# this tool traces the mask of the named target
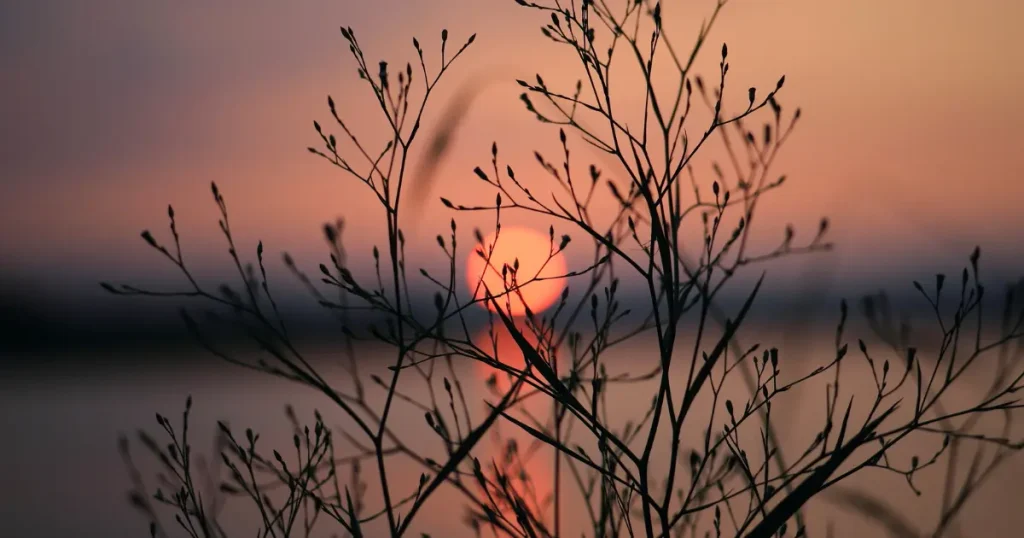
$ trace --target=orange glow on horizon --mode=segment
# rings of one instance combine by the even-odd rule
[[[551,254],[557,249],[557,244],[553,245],[549,236],[525,227],[506,227],[490,235],[468,256],[466,273],[469,289],[475,299],[483,299],[488,289],[502,307],[513,316],[525,315],[527,306],[535,313],[550,307],[558,298],[564,287],[564,280],[559,277],[567,273],[565,257],[560,253]],[[486,307],[494,312],[494,303],[488,303]],[[518,270],[513,269],[518,259]]]

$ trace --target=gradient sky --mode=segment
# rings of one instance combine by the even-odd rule
[[[324,96],[331,92],[356,128],[376,120],[337,26],[353,26],[371,60],[386,58],[395,66],[415,59],[410,36],[417,35],[428,51],[436,51],[441,28],[448,28],[456,45],[476,31],[479,39],[455,68],[432,111],[438,112],[463,79],[481,74],[501,73],[526,78],[538,71],[553,81],[572,62],[566,50],[545,42],[538,29],[545,17],[507,1],[452,0],[300,1],[241,0],[158,2],[126,0],[40,0],[0,5],[0,111],[5,125],[0,134],[0,264],[4,274],[39,279],[60,275],[64,286],[95,286],[96,278],[127,278],[164,267],[136,236],[143,227],[166,234],[165,204],[174,203],[188,253],[201,267],[222,264],[223,247],[207,185],[215,179],[225,192],[240,239],[252,249],[260,238],[272,253],[288,248],[309,264],[321,258],[319,226],[344,215],[354,256],[367,254],[384,221],[365,189],[305,152],[317,140],[311,121],[328,119]],[[790,110],[799,104],[805,115],[775,168],[789,177],[787,187],[762,208],[763,235],[775,241],[787,221],[811,233],[821,215],[831,216],[839,251],[823,262],[840,277],[865,278],[940,268],[954,259],[958,265],[978,242],[1001,268],[1021,258],[1024,191],[1024,31],[1024,3],[1013,0],[960,1],[956,0],[732,0],[711,38],[701,69],[711,79],[721,42],[729,43],[733,97],[739,106],[749,84],[768,90],[783,72],[788,81],[779,101]],[[536,172],[532,149],[554,151],[558,133],[535,123],[516,99],[520,89],[510,80],[491,86],[476,103],[433,192],[464,202],[489,201],[494,194],[472,178],[472,167],[487,162],[492,139],[518,170]],[[666,9],[674,41],[685,43],[714,2],[693,0]],[[446,230],[450,211],[432,201],[421,224],[409,233],[413,251],[432,252],[434,235]],[[475,220],[459,217],[467,242]],[[710,183],[710,163],[705,159],[696,167]]]

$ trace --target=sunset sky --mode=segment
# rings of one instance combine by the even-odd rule
[[[463,203],[490,201],[494,193],[472,177],[472,167],[488,162],[491,140],[499,142],[503,157],[525,173],[537,174],[532,149],[556,153],[558,131],[538,124],[522,108],[513,78],[531,78],[537,71],[554,80],[577,68],[567,50],[545,41],[538,29],[547,19],[509,1],[411,0],[278,2],[246,0],[164,2],[43,0],[5,3],[0,9],[0,100],[5,126],[0,135],[0,225],[0,278],[52,283],[59,289],[95,289],[97,279],[144,280],[143,273],[168,274],[136,235],[145,227],[164,238],[166,203],[174,203],[190,260],[212,273],[227,267],[208,184],[216,180],[226,196],[240,240],[251,250],[260,238],[272,254],[288,249],[311,268],[326,257],[318,231],[323,222],[343,216],[354,259],[367,261],[372,242],[381,240],[383,217],[366,190],[304,151],[318,141],[311,120],[328,120],[325,94],[332,93],[345,117],[371,140],[379,121],[337,26],[354,28],[371,60],[386,59],[396,66],[415,59],[410,37],[415,35],[435,55],[443,27],[457,46],[475,31],[479,37],[440,88],[428,126],[464,79],[506,74],[476,101],[435,186],[419,225],[407,231],[413,255],[429,263],[452,214],[435,199],[443,194]],[[1024,193],[1024,34],[1018,28],[1024,4],[1011,0],[977,2],[908,0],[733,0],[723,13],[699,66],[712,79],[721,42],[729,44],[734,108],[744,105],[747,85],[770,89],[781,73],[788,79],[779,101],[790,111],[800,105],[804,117],[774,169],[789,176],[787,186],[762,207],[761,235],[775,241],[788,221],[810,235],[821,215],[832,217],[836,253],[800,264],[824,264],[837,278],[866,283],[958,267],[976,242],[983,246],[990,267],[1009,273],[1020,265]],[[714,2],[697,0],[666,5],[667,26],[677,42],[686,43]],[[487,222],[459,216],[460,228],[468,245],[472,226]],[[710,184],[710,161],[697,159],[697,171]],[[567,253],[579,264],[586,251]]]
[[[534,80],[535,73],[569,94],[582,73],[578,57],[540,34],[550,14],[524,8],[509,0],[0,0],[0,381],[0,422],[16,442],[0,443],[0,475],[14,485],[0,490],[0,506],[12,507],[0,534],[120,536],[118,528],[145,529],[143,518],[126,518],[128,481],[114,448],[115,436],[152,422],[153,411],[179,413],[186,394],[194,394],[208,433],[223,415],[259,427],[282,418],[279,403],[295,401],[300,408],[340,404],[353,374],[338,359],[345,351],[372,380],[444,356],[460,393],[452,342],[446,325],[398,323],[398,364],[377,341],[343,348],[337,322],[283,268],[284,250],[312,277],[329,257],[322,226],[342,217],[349,265],[363,284],[374,278],[372,248],[387,241],[385,213],[367,187],[306,151],[320,143],[313,121],[336,133],[326,96],[374,154],[389,137],[369,87],[361,79],[338,26],[353,27],[372,67],[386,59],[394,72],[417,60],[413,36],[424,46],[430,72],[437,71],[442,29],[448,29],[450,52],[476,33],[476,40],[438,86],[409,166],[412,185],[426,144],[452,100],[469,82],[485,80],[421,204],[403,203],[411,310],[441,320],[457,308],[431,302],[435,289],[416,269],[443,275],[449,267],[435,240],[457,218],[460,272],[473,252],[475,226],[487,237],[494,231],[493,213],[456,213],[438,201],[443,196],[460,205],[490,205],[496,192],[473,174],[474,166],[490,166],[492,141],[500,147],[500,158],[542,199],[557,189],[534,159],[535,149],[561,164],[558,127],[538,123],[524,108],[515,79]],[[958,276],[975,245],[983,247],[981,280],[993,307],[1005,281],[1024,276],[1024,0],[729,0],[695,66],[705,80],[716,81],[722,43],[729,44],[725,115],[746,108],[748,86],[764,96],[786,75],[778,100],[789,117],[799,106],[803,115],[769,176],[787,175],[786,185],[760,201],[751,242],[754,253],[770,252],[793,223],[799,245],[814,235],[821,217],[828,217],[835,251],[777,261],[746,271],[721,302],[745,298],[761,268],[769,274],[751,316],[741,313],[745,354],[725,352],[724,371],[757,354],[746,342],[764,342],[759,380],[780,347],[787,377],[871,331],[856,326],[833,342],[839,299],[887,289],[908,298],[913,278],[931,283],[936,271]],[[282,335],[264,343],[262,329],[209,323],[209,341],[256,334],[229,353],[256,361],[258,349],[306,355],[342,388],[328,400],[296,395],[294,384],[262,385],[250,371],[226,372],[187,335],[172,300],[115,297],[101,290],[100,281],[180,291],[187,282],[138,236],[144,229],[171,246],[166,206],[173,204],[188,266],[208,288],[238,279],[219,228],[210,182],[225,196],[237,245],[245,261],[255,260],[257,242],[262,240]],[[643,331],[633,341],[631,319],[599,332],[596,288],[591,319],[581,306],[573,332],[552,368],[609,349],[622,372],[647,371],[647,358],[665,366],[667,351],[685,352],[691,382],[698,350],[719,334],[700,309],[698,330]],[[963,529],[1018,536],[1024,514],[1016,506],[1024,473],[1018,462],[997,472],[964,520]],[[662,0],[666,33],[686,52],[717,0]],[[473,307],[461,326],[467,339],[515,366],[526,350],[508,335],[491,340],[485,309]],[[786,395],[798,404],[781,415],[786,436],[814,438],[818,409],[795,398],[820,398],[802,388]],[[502,210],[502,224],[529,228],[542,236],[539,244],[524,243],[523,266],[543,264],[549,220]],[[574,239],[553,265],[579,271],[591,263],[592,247],[581,232],[556,223],[554,241],[569,233]],[[630,383],[612,399],[614,421],[628,414],[646,429],[647,387]],[[570,131],[575,177],[584,177],[591,162],[624,185],[624,173]],[[646,317],[651,306],[635,277],[618,288],[616,314]],[[350,311],[344,329],[394,328],[392,313],[379,307]],[[691,163],[703,193],[712,190],[713,160],[726,158],[717,138]],[[954,402],[975,402],[990,381],[971,371],[949,395]],[[458,524],[456,505],[441,497],[421,512],[444,529]],[[908,518],[922,518],[943,487],[922,482],[923,500],[906,491]],[[470,401],[488,398],[496,363],[477,361]],[[865,393],[886,391],[887,359],[880,384],[866,347],[861,348]],[[417,440],[427,435],[419,407],[393,427]],[[711,396],[685,388],[684,410],[720,404],[721,383]],[[900,471],[863,485],[888,495],[906,478]],[[618,95],[624,109],[643,110],[643,87]],[[842,398],[858,392],[857,370],[843,370]],[[558,305],[562,282],[527,300]],[[594,213],[607,215],[617,205],[602,186]],[[950,339],[921,344],[922,368]],[[660,489],[659,467],[648,467],[651,445],[637,464]],[[835,408],[840,378],[818,385]],[[545,460],[525,465],[546,488]],[[582,351],[579,337],[593,327],[599,344]],[[455,281],[466,299],[475,280],[462,273]],[[379,455],[392,440],[383,428],[373,438]],[[681,417],[670,434],[673,449],[686,434]],[[771,113],[765,110],[746,124],[758,132]],[[912,470],[932,453],[913,447]],[[727,321],[716,359],[735,328]],[[389,473],[416,480],[419,467]],[[707,126],[697,122],[688,129],[692,142]],[[205,302],[188,303],[199,323]],[[281,420],[281,439],[288,443],[292,425]],[[596,449],[607,460],[605,429]],[[530,0],[548,5],[582,0]],[[874,533],[847,526],[852,536]],[[424,375],[424,389],[439,379]]]

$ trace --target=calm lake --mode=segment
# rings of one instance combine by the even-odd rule
[[[162,442],[153,414],[159,411],[178,425],[187,394],[194,398],[192,428],[197,452],[211,454],[217,419],[229,422],[239,435],[248,426],[261,433],[266,448],[290,449],[290,429],[283,411],[285,403],[293,404],[300,419],[312,423],[312,410],[319,409],[331,427],[344,427],[340,415],[324,397],[296,384],[226,365],[211,357],[177,357],[151,352],[115,357],[81,357],[9,373],[0,380],[0,424],[5,440],[0,446],[0,506],[5,536],[30,538],[63,536],[109,538],[148,536],[148,522],[128,505],[126,493],[131,485],[117,450],[117,435],[145,428]],[[966,506],[948,536],[1019,536],[1024,525],[1020,484],[1024,483],[1024,453],[1002,465]],[[930,532],[936,522],[946,468],[945,457],[914,480],[922,495],[915,495],[902,476],[874,468],[841,484],[846,489],[871,493],[921,532]],[[772,411],[779,438],[790,459],[800,454],[820,428],[825,396],[825,378],[820,378],[781,396]],[[743,342],[746,347],[758,340],[766,347],[779,346],[782,379],[791,379],[829,361],[835,355],[830,337],[808,342],[797,330],[782,336],[765,329]],[[884,530],[835,496],[824,495],[809,506],[810,536],[824,536],[831,525],[835,536],[884,536]],[[465,512],[463,498],[443,487],[417,516],[413,536],[456,537],[473,535],[462,522]],[[859,425],[875,389],[870,373],[852,338],[850,358],[844,363],[842,396],[857,394],[852,415]],[[395,426],[410,444],[420,443],[427,455],[443,460],[443,445],[424,423],[423,412],[401,401],[392,413]],[[654,393],[651,384],[622,385],[609,393],[608,414],[620,428],[627,420],[640,418]],[[976,375],[967,375],[951,388],[944,400],[947,409],[976,405],[991,382],[992,364],[978,363]],[[482,419],[484,399],[494,400],[485,385],[491,368],[477,363],[455,364],[475,421]],[[651,344],[639,342],[608,351],[609,371],[646,372],[654,361]],[[893,465],[906,468],[912,454],[927,462],[942,443],[939,436],[910,436],[902,448],[893,452]],[[253,516],[246,501],[234,498],[225,509],[223,522],[239,536],[252,536],[255,526],[246,524]],[[551,452],[545,448],[525,463],[541,498],[552,480]],[[399,456],[388,469],[398,491],[413,492],[422,468]],[[313,361],[326,377],[348,388],[345,370],[339,367],[340,355],[313,353]],[[361,374],[381,373],[394,357],[379,350],[359,349]],[[577,498],[563,506],[564,536],[580,536],[571,531],[585,521],[583,506]],[[411,372],[403,377],[411,397],[427,395],[422,379]],[[375,475],[364,469],[371,509],[378,506]],[[724,394],[741,405],[746,399],[742,385],[726,385]],[[975,445],[965,444],[958,472],[965,476]],[[515,436],[524,448],[530,441],[506,422],[499,431],[506,436]],[[136,443],[134,452],[145,471],[157,468]],[[711,400],[700,399],[694,409],[695,416],[706,418]],[[684,430],[684,444],[693,444],[700,438],[700,429]],[[757,446],[758,425],[750,423],[747,435],[752,448]],[[898,359],[878,348],[878,358],[893,358],[893,371],[902,375]],[[547,407],[536,397],[529,409],[543,413]],[[342,529],[325,525],[319,537]],[[502,443],[490,438],[483,443],[492,449]],[[499,354],[514,355],[514,350],[499,346]],[[383,393],[367,382],[374,399]],[[441,373],[439,369],[435,389],[441,394]],[[926,349],[922,349],[923,365],[930,359]],[[676,364],[689,364],[688,355]]]

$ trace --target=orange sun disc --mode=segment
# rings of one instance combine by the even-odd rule
[[[557,240],[553,246],[548,235],[524,227],[502,227],[499,232],[485,237],[482,244],[477,244],[467,260],[466,276],[470,291],[475,299],[483,300],[488,288],[501,308],[515,317],[525,315],[527,305],[533,313],[541,312],[557,301],[566,283],[562,277],[567,272],[565,258],[561,253],[551,254],[558,246]],[[487,302],[487,308],[494,311],[494,303]],[[518,270],[512,270],[518,258]],[[503,278],[503,268],[508,265]]]

